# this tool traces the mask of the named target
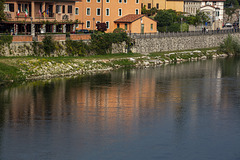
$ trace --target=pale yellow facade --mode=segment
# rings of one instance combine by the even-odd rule
[[[180,1],[176,0],[177,1],[171,0],[173,1],[163,0],[142,0],[141,5],[141,6],[145,6],[147,8],[145,9],[150,9],[155,7],[156,9],[160,10],[167,9],[165,10],[170,9],[177,11],[183,12],[184,10],[184,1]]]
[[[79,13],[75,18],[84,23],[83,26],[79,26],[75,29],[86,29],[91,30],[96,29],[96,23],[100,22],[104,22],[107,24],[108,28],[106,32],[111,32],[115,29],[114,26],[114,20],[116,20],[128,14],[141,14],[141,4],[140,0],[84,0],[81,2],[76,2],[76,8],[79,8]]]

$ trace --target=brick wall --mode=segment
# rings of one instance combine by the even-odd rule
[[[31,42],[33,39],[31,35],[14,35],[13,38],[13,40],[11,41],[16,42]]]
[[[70,39],[73,40],[87,40],[91,39],[91,35],[89,34],[70,34]]]

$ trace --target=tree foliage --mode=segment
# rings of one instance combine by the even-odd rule
[[[158,10],[154,7],[149,10],[147,9],[146,8],[145,4],[143,8],[142,6],[141,13],[142,14],[144,14],[148,16],[152,16],[156,14]]]
[[[189,15],[191,16],[186,17],[188,24],[196,26],[202,24],[203,24],[208,21],[209,21],[209,16],[204,12],[200,12],[198,9],[195,16],[193,15]]]
[[[221,43],[219,48],[218,51],[229,55],[240,55],[240,45],[239,41],[235,38],[233,37],[229,34],[227,38],[225,39],[224,39],[223,43]]]
[[[97,26],[97,30],[103,32],[105,32],[107,30],[107,26],[106,23],[97,23],[96,26]]]
[[[4,11],[4,6],[5,0],[0,0],[0,22],[6,20],[6,19]]]
[[[90,45],[91,49],[94,53],[99,55],[108,54],[112,53],[112,44],[120,43],[125,42],[126,42],[127,45],[129,45],[131,41],[130,36],[129,38],[125,32],[121,32],[119,33],[110,33],[96,34],[92,34],[91,36],[91,40]]]

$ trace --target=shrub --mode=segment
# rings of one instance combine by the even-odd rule
[[[45,36],[45,37],[42,42],[43,42],[43,49],[46,55],[48,55],[49,56],[52,52],[53,54],[56,49],[55,41],[53,40],[51,36]]]
[[[219,48],[218,49],[218,50],[220,53],[224,53],[230,55],[239,55],[240,53],[240,45],[239,41],[235,38],[234,38],[229,34],[227,38],[225,39],[224,39],[223,43],[221,43]]]
[[[77,56],[83,56],[89,53],[89,48],[87,44],[82,41],[77,41],[67,40],[66,43],[66,53],[67,51],[68,55]]]
[[[91,37],[91,43],[90,43],[92,51],[96,54],[99,55],[108,54],[112,53],[112,45],[113,43],[118,44],[123,43],[121,42],[126,42],[127,45],[129,45],[131,44],[131,40],[124,31],[120,33],[110,33],[96,34],[92,34]]]

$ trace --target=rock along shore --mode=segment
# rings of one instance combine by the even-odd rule
[[[80,75],[108,71],[119,68],[124,67],[133,67],[142,68],[152,66],[157,66],[167,64],[175,63],[179,63],[191,61],[205,60],[211,58],[213,59],[218,58],[223,58],[229,56],[225,54],[217,54],[217,50],[209,50],[205,51],[195,50],[193,51],[173,52],[160,55],[157,54],[145,55],[137,57],[118,58],[106,59],[87,59],[89,60],[83,59],[73,58],[67,62],[51,59],[47,59],[41,58],[43,59],[34,58],[30,60],[22,61],[17,61],[18,65],[23,66],[20,69],[22,73],[26,78],[27,80],[31,80],[50,79],[56,77],[60,77]]]

